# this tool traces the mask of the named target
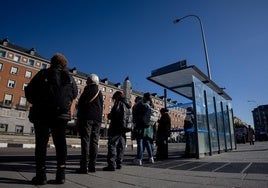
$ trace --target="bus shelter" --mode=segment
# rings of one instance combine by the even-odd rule
[[[151,75],[147,79],[190,100],[192,101],[195,119],[194,124],[194,142],[190,143],[190,148],[191,154],[197,158],[203,157],[206,155],[211,155],[214,153],[228,152],[226,151],[236,149],[236,145],[234,135],[233,110],[231,104],[231,97],[221,88],[217,85],[195,66],[187,66],[185,60],[151,71]]]

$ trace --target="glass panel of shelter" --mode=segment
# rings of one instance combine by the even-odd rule
[[[198,151],[197,156],[207,154],[211,154],[211,152],[216,152],[220,153],[221,150],[233,149],[234,144],[234,137],[233,124],[232,120],[233,118],[232,109],[230,103],[222,97],[217,93],[193,76],[194,98],[194,102],[196,115],[197,133],[197,143],[198,150],[191,150],[193,152]]]

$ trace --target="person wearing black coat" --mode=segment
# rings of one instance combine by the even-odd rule
[[[125,98],[124,94],[120,91],[116,91],[113,96],[112,98],[114,102],[114,104],[108,116],[111,122],[109,127],[108,134],[108,147],[107,160],[108,166],[104,167],[103,170],[106,171],[115,171],[115,169],[121,169],[123,160],[126,142],[126,124],[128,119],[129,113],[127,113],[128,109],[130,109],[131,105],[129,101]]]
[[[95,74],[90,74],[87,79],[87,85],[84,89],[78,102],[77,120],[78,128],[81,140],[81,151],[80,168],[76,171],[79,173],[86,174],[89,172],[96,172],[95,165],[98,152],[98,145],[100,133],[100,129],[102,121],[103,107],[103,97],[102,93],[99,89],[99,77]]]
[[[71,76],[66,68],[67,64],[66,58],[62,54],[56,53],[51,59],[51,64],[50,68],[40,70],[33,78],[25,89],[25,94],[26,98],[32,105],[29,114],[29,119],[34,125],[36,146],[35,147],[36,176],[32,179],[32,183],[36,185],[43,185],[47,183],[46,170],[46,155],[48,142],[50,133],[52,134],[53,141],[55,146],[57,163],[56,182],[58,184],[63,184],[65,181],[65,170],[67,154],[67,150],[65,130],[68,121],[71,120],[71,115],[70,110],[72,102],[77,96],[77,86],[72,76]]]
[[[171,119],[168,113],[168,110],[164,108],[163,107],[160,111],[161,115],[160,119],[158,121],[158,126],[156,138],[157,150],[156,155],[156,159],[167,159],[168,157],[168,137],[170,136],[171,120]]]

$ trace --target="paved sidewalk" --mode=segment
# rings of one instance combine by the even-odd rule
[[[101,170],[106,164],[106,157],[104,152],[99,154],[97,166],[97,172],[84,175],[74,173],[79,165],[78,159],[74,157],[69,159],[66,178],[66,183],[63,185],[54,185],[50,183],[55,177],[55,160],[48,160],[48,180],[50,180],[48,184],[40,187],[56,187],[77,188],[88,187],[97,188],[114,187],[118,188],[125,187],[152,187],[156,188],[160,187],[202,188],[251,188],[264,188],[268,187],[268,142],[256,142],[254,146],[247,144],[241,144],[237,145],[237,150],[223,153],[198,159],[185,159],[181,158],[174,153],[169,160],[161,161],[156,161],[155,164],[150,164],[145,160],[143,166],[136,166],[132,165],[133,153],[129,152],[126,153],[125,162],[123,168],[114,172],[106,172]],[[29,183],[34,174],[34,165],[33,161],[10,162],[4,162],[0,161],[0,188],[15,187],[25,188],[34,186]]]

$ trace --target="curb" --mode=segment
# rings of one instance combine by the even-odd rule
[[[24,148],[26,149],[35,148],[35,144],[29,144],[13,143],[0,143],[0,148]],[[67,148],[81,148],[81,145],[79,144],[71,144],[67,145]],[[128,144],[130,145],[126,145],[126,147],[135,148],[137,147],[137,144]],[[107,144],[101,144],[97,147],[102,148],[107,148]],[[47,148],[55,148],[55,145],[53,144],[49,144],[48,143]]]

